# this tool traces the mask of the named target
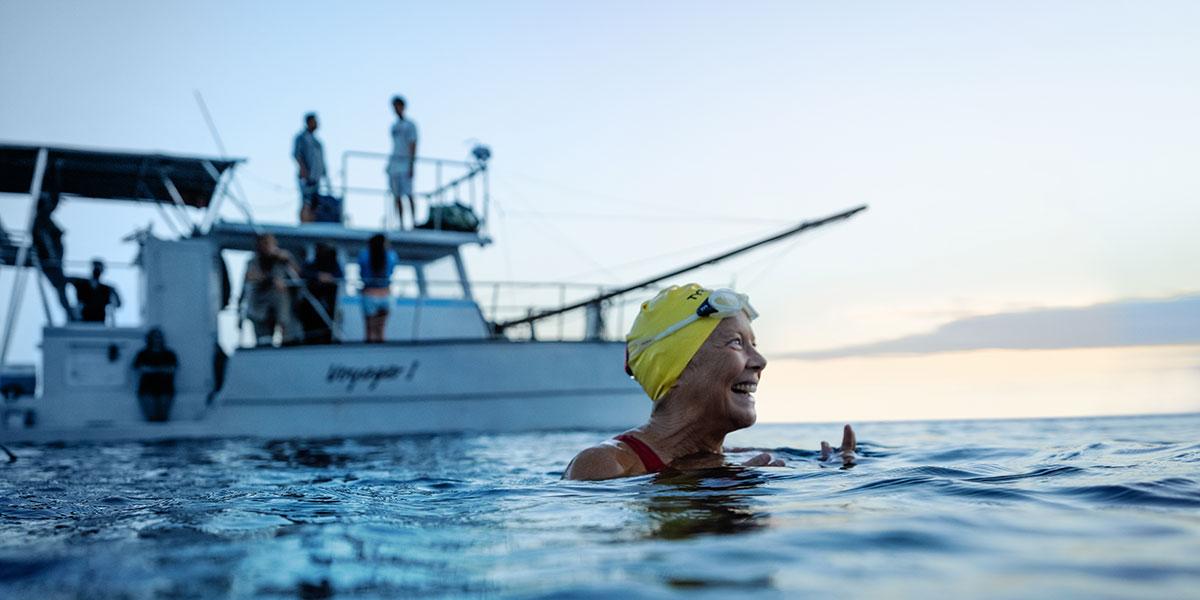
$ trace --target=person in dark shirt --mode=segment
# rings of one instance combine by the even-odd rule
[[[105,267],[103,260],[96,259],[92,261],[92,277],[88,279],[77,277],[70,277],[69,281],[75,289],[77,303],[81,320],[87,322],[107,323],[108,307],[112,306],[114,310],[121,306],[121,299],[115,288],[101,282],[100,278],[104,271]]]
[[[139,403],[146,420],[153,422],[164,422],[168,420],[175,393],[174,379],[178,361],[175,353],[166,347],[162,330],[153,327],[146,335],[146,346],[135,357],[133,367],[139,373],[138,394]]]
[[[76,307],[69,300],[66,289],[69,282],[62,268],[65,252],[63,240],[64,231],[51,217],[60,201],[60,196],[57,190],[57,184],[51,177],[50,189],[42,192],[37,205],[32,231],[32,238],[33,249],[40,267],[47,280],[52,286],[69,322],[79,320]]]
[[[343,273],[338,260],[336,249],[326,243],[317,243],[313,259],[304,265],[301,272],[308,294],[300,297],[297,302],[296,313],[303,328],[303,344],[333,344],[331,324],[335,316],[337,296]]]

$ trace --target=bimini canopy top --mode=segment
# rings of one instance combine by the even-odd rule
[[[44,148],[48,153],[41,189],[48,192],[95,199],[169,203],[181,203],[198,208],[208,208],[223,173],[240,163],[243,159],[222,159],[159,154],[105,151],[70,148],[0,143],[0,192],[28,194],[31,190],[39,153]]]

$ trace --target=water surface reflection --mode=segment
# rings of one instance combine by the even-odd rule
[[[704,534],[737,534],[764,528],[769,515],[754,499],[766,491],[760,487],[769,480],[760,470],[730,466],[663,476],[655,480],[651,490],[647,495],[636,500],[648,514],[653,524],[648,537],[669,540],[685,539]]]

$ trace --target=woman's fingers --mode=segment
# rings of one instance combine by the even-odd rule
[[[769,453],[763,452],[742,463],[743,466],[766,466],[771,464],[772,458]]]
[[[841,456],[844,468],[848,468],[855,465],[856,453],[856,437],[850,425],[847,424],[844,429],[843,439],[841,449]]]
[[[856,436],[851,426],[848,424],[843,427],[843,436],[841,444],[836,450],[841,456],[844,463],[852,465],[857,445]],[[821,441],[820,460],[823,461],[829,460],[836,451],[828,442]]]
[[[854,452],[856,449],[856,436],[851,426],[848,424],[844,426],[843,437],[840,449],[843,453],[850,452]]]

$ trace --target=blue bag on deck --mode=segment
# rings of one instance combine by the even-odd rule
[[[324,194],[316,194],[312,206],[312,214],[314,222],[342,223],[342,200],[335,196]]]

